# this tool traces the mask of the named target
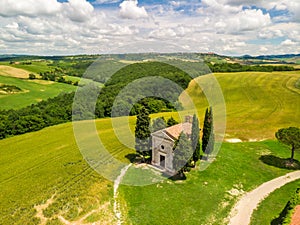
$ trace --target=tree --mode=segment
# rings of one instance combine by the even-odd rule
[[[155,132],[159,130],[161,130],[165,128],[166,128],[166,122],[164,118],[165,117],[160,117],[158,118],[153,120],[153,122],[151,128],[151,132]]]
[[[29,79],[34,80],[32,79],[36,79],[36,78],[35,74],[30,73],[29,75]]]
[[[291,155],[290,162],[293,163],[294,161],[294,153],[296,149],[300,149],[300,129],[295,127],[291,127],[287,128],[283,128],[278,130],[275,134],[276,138],[282,143],[291,146]]]
[[[177,141],[175,143],[175,147],[173,159],[173,167],[177,172],[178,170],[178,174],[182,175],[184,171],[187,171],[189,166],[190,166],[190,162],[193,154],[193,150],[191,145],[191,141],[188,139],[187,135],[182,132],[179,137]]]
[[[214,149],[214,144],[215,140],[214,135],[213,116],[212,107],[211,107],[208,109],[207,107],[204,120],[203,130],[202,143],[202,151],[208,155],[212,153]]]
[[[172,117],[168,119],[167,123],[167,127],[170,127],[175,125],[179,123]]]
[[[200,149],[199,134],[200,130],[199,125],[199,121],[196,115],[194,113],[192,124],[192,131],[191,138],[192,150],[194,151],[193,155],[193,159],[195,163],[196,162],[200,159]]]
[[[150,143],[150,128],[149,130],[150,123],[150,119],[149,114],[146,108],[142,107],[137,117],[136,125],[135,130],[135,148],[137,153],[141,155],[143,159],[147,159],[151,158]]]

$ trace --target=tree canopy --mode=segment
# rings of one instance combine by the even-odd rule
[[[184,171],[188,170],[189,165],[193,154],[193,150],[191,145],[191,141],[188,139],[187,135],[182,132],[179,137],[175,144],[174,148],[175,148],[174,152],[173,161],[173,167],[179,174],[183,174]]]
[[[194,163],[200,159],[200,143],[199,139],[200,134],[199,121],[196,115],[194,113],[192,124],[192,131],[191,138],[192,150],[194,151],[193,156]]]
[[[135,130],[135,146],[136,152],[144,158],[148,158],[151,157],[150,146],[150,128],[149,130],[150,124],[150,120],[149,113],[145,107],[143,107],[140,112],[137,116],[137,118]]]
[[[294,160],[294,153],[296,149],[300,149],[300,129],[296,127],[290,127],[288,128],[283,128],[278,130],[275,134],[276,137],[280,142],[289,146],[291,146],[291,156],[290,160],[292,164]]]
[[[159,130],[163,130],[162,129],[166,128],[166,122],[164,118],[165,117],[161,117],[154,119],[151,126],[151,132],[155,132]]]
[[[212,107],[206,109],[205,115],[203,128],[202,145],[202,151],[208,155],[212,153],[214,149],[214,144],[215,140],[214,135],[213,116]]]

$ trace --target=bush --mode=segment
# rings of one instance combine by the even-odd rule
[[[34,80],[32,79],[36,79],[36,78],[35,74],[31,74],[33,73],[29,74],[29,79]]]

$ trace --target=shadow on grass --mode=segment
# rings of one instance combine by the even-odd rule
[[[292,163],[290,162],[290,158],[285,159],[281,158],[271,155],[264,155],[259,158],[263,163],[264,163],[268,165],[274,166],[274,167],[286,169],[293,170],[299,170],[300,168],[300,163],[299,161],[294,159],[294,162]]]
[[[295,198],[294,196],[290,201],[289,200],[285,207],[282,211],[279,216],[271,221],[271,225],[282,225],[290,214],[290,213],[296,206],[298,204],[296,199],[298,199],[298,195],[300,192],[300,188],[298,188],[295,194]]]
[[[129,154],[128,153],[125,157],[132,163],[135,163],[137,160],[137,155],[133,153]]]
[[[177,174],[170,177],[167,179],[173,180],[171,181],[185,180],[187,179],[184,173],[180,174]]]

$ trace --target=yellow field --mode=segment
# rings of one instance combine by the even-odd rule
[[[295,84],[300,78],[300,71],[294,71],[292,72],[275,72],[271,73],[257,72],[231,73],[218,73],[214,74],[220,85],[224,96],[226,107],[226,137],[240,139],[244,141],[259,141],[265,139],[275,139],[274,134],[279,128],[291,126],[300,126],[300,89],[295,88]],[[200,122],[202,123],[204,112],[208,104],[205,95],[195,81],[192,81],[188,87],[187,92],[194,102],[198,110],[200,118]],[[197,78],[197,82],[205,84],[211,75]],[[185,101],[185,97],[181,96],[181,101],[185,108],[191,108],[191,105]]]
[[[29,76],[29,72],[25,70],[12,67],[8,66],[0,65],[0,75],[5,76],[19,78],[28,78]]]

